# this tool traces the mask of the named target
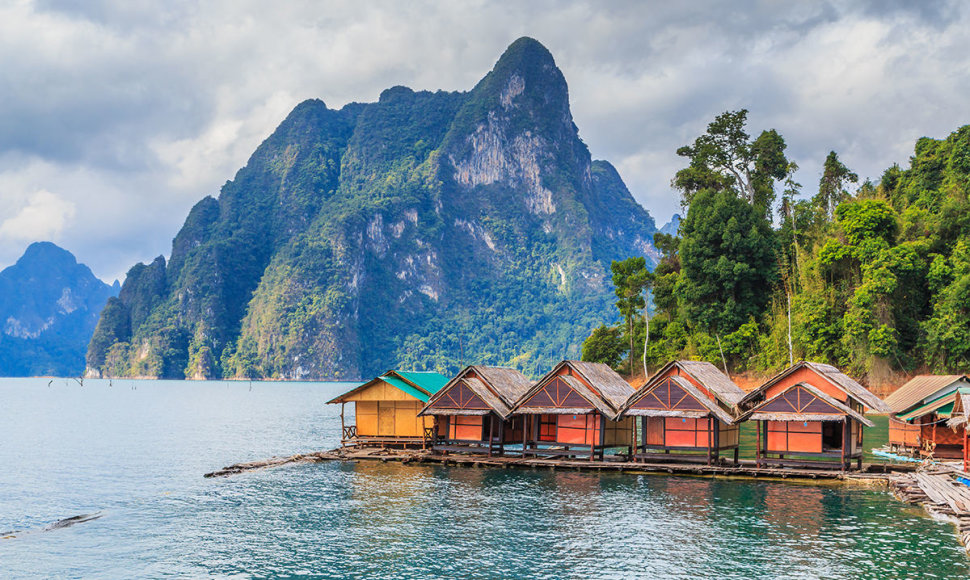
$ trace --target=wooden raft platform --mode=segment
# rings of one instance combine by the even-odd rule
[[[709,465],[697,463],[681,463],[631,462],[617,456],[616,460],[592,461],[584,459],[573,459],[509,456],[488,457],[476,454],[445,454],[424,450],[400,450],[357,448],[345,448],[330,451],[271,458],[267,460],[239,463],[205,474],[206,478],[235,475],[245,472],[297,463],[313,463],[325,461],[397,461],[405,464],[420,463],[432,463],[473,467],[562,469],[599,472],[658,473],[703,476],[724,476],[785,479],[838,480],[852,479],[861,480],[883,480],[890,472],[914,469],[910,466],[876,464],[865,465],[863,471],[843,472],[838,470],[779,467],[756,467],[753,461],[742,461],[740,465]]]
[[[970,552],[970,487],[956,480],[956,476],[970,477],[964,473],[947,467],[937,467],[926,470],[905,474],[894,474],[890,476],[890,487],[900,499],[909,503],[922,505],[928,512],[947,518],[956,525],[959,539],[966,549]]]

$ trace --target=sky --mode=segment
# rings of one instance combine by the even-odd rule
[[[919,136],[942,138],[970,120],[970,8],[958,2],[627,2],[277,1],[152,2],[136,0],[8,0],[0,4],[0,268],[13,264],[32,241],[50,240],[69,250],[107,282],[122,278],[133,264],[170,253],[172,240],[194,202],[217,193],[297,103],[318,97],[331,107],[376,100],[383,89],[400,84],[416,89],[469,90],[488,72],[509,43],[521,36],[533,36],[551,50],[569,85],[573,117],[594,158],[613,162],[636,199],[663,225],[681,207],[669,181],[685,161],[674,152],[701,134],[717,113],[748,108],[750,133],[772,128],[783,134],[807,196],[815,192],[825,155],[834,149],[849,168],[876,181],[893,162],[905,166]]]

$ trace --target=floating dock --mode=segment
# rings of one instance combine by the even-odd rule
[[[551,457],[492,456],[469,453],[440,453],[424,450],[396,450],[376,448],[344,448],[327,451],[272,458],[265,460],[234,464],[206,474],[206,478],[228,476],[256,470],[298,463],[314,463],[328,461],[371,461],[451,465],[475,467],[553,469],[600,472],[652,473],[704,476],[726,476],[759,478],[828,480],[885,480],[890,473],[915,471],[916,465],[865,464],[862,470],[847,472],[831,469],[768,466],[757,467],[754,461],[741,461],[739,465],[674,462],[671,455],[663,456],[664,462],[638,461],[626,461],[620,456],[608,456],[603,460],[570,459]]]

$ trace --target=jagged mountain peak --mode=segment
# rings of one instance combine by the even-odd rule
[[[492,69],[470,92],[416,91],[400,85],[383,91],[377,103],[351,103],[336,111],[313,99],[297,106],[218,195],[199,201],[176,236],[170,260],[131,270],[119,298],[108,302],[88,352],[91,374],[210,378],[215,376],[360,378],[390,367],[449,370],[462,360],[462,351],[484,363],[511,364],[535,375],[567,349],[574,356],[589,329],[615,316],[607,280],[610,261],[649,253],[655,223],[634,200],[612,165],[592,161],[571,118],[566,81],[548,50],[532,38],[522,38],[511,44]]]

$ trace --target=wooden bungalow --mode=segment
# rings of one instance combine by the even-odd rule
[[[931,454],[935,457],[954,458],[963,457],[962,440],[942,425],[950,416],[958,389],[970,387],[970,379],[963,375],[918,375],[890,395],[885,401],[891,412],[889,423],[889,443],[892,450],[922,454]]]
[[[521,441],[523,417],[510,417],[512,407],[534,382],[515,369],[485,366],[468,366],[429,399],[419,415],[434,417],[435,426],[426,430],[427,437],[435,450],[447,452],[486,452],[490,457],[493,453],[504,454],[506,442]]]
[[[588,456],[591,461],[597,456],[602,459],[607,448],[623,448],[632,453],[633,419],[617,419],[618,410],[635,391],[628,383],[606,364],[565,360],[559,363],[522,396],[513,409],[511,414],[524,416],[523,455],[574,456]]]
[[[705,460],[709,464],[718,460],[722,452],[733,452],[733,461],[737,464],[739,447],[738,404],[746,395],[739,387],[711,363],[698,361],[673,361],[663,367],[645,384],[636,391],[620,409],[619,417],[635,417],[640,423],[641,441],[637,441],[637,430],[633,432],[634,460],[643,459],[654,460],[660,457],[683,460]]]
[[[970,425],[970,388],[964,387],[960,387],[957,391],[951,416],[947,422],[947,426],[957,433],[962,443],[962,449],[963,471],[967,472],[970,461],[970,432],[967,430]]]
[[[418,414],[431,397],[449,381],[448,377],[434,372],[412,372],[391,370],[331,400],[328,404],[341,403],[341,445],[368,445],[395,446],[424,445],[425,428],[433,427],[433,419],[429,417],[419,417]],[[348,403],[355,403],[355,425],[345,425],[344,407]]]
[[[864,415],[866,408],[879,412],[888,412],[888,407],[877,397],[858,383],[831,365],[802,361],[790,367],[744,397],[738,406],[746,410],[739,420],[758,420],[757,432],[756,465],[781,464],[792,466],[820,466],[825,465],[848,469],[854,459],[861,469],[863,453],[863,426],[875,426]]]

